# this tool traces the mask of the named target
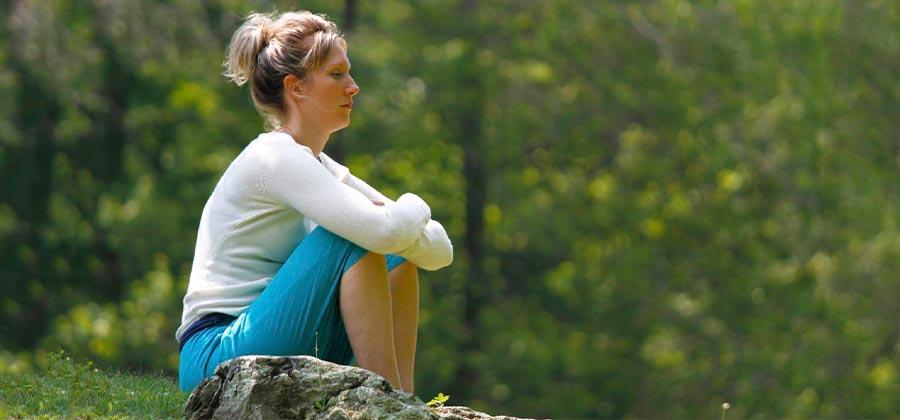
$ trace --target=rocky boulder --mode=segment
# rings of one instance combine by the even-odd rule
[[[413,395],[393,388],[386,379],[370,371],[355,367],[338,365],[308,356],[276,357],[265,356],[244,356],[224,362],[217,367],[215,374],[201,382],[193,391],[184,408],[184,417],[192,419],[394,419],[515,419],[507,416],[491,416],[466,407],[450,406],[432,408]]]

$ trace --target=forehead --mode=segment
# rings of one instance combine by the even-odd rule
[[[340,43],[335,43],[331,49],[327,58],[324,63],[324,67],[331,67],[343,65],[350,67],[350,62],[346,52],[346,48]]]

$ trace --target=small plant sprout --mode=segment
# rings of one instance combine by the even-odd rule
[[[430,400],[426,405],[430,407],[435,408],[442,407],[445,402],[449,400],[449,395],[445,395],[440,391],[439,394]]]
[[[314,403],[315,411],[320,412],[324,411],[327,405],[325,398],[321,398],[323,399],[316,400]]]
[[[730,404],[727,402],[723,402],[721,406],[722,410],[722,420],[725,420],[726,416],[726,412],[731,408]]]

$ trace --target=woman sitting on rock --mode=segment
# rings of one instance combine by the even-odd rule
[[[360,90],[351,76],[346,44],[334,23],[306,11],[280,14],[251,14],[233,36],[227,53],[225,76],[240,86],[249,81],[252,99],[273,130],[254,138],[226,169],[203,209],[182,320],[175,337],[181,345],[179,375],[180,389],[189,391],[211,374],[220,362],[242,355],[313,355],[340,364],[349,364],[354,357],[360,367],[379,373],[397,388],[413,393],[413,375],[418,323],[418,268],[436,270],[452,263],[452,246],[443,227],[431,218],[429,206],[415,194],[406,193],[393,202],[322,152],[331,134],[349,125],[354,97]]]

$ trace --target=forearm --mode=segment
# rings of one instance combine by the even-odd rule
[[[453,254],[452,244],[443,226],[437,221],[429,220],[416,241],[411,246],[396,254],[405,258],[410,262],[425,270],[434,271],[452,264]],[[345,182],[374,202],[379,202],[386,205],[393,203],[393,201],[360,179],[350,174]]]

